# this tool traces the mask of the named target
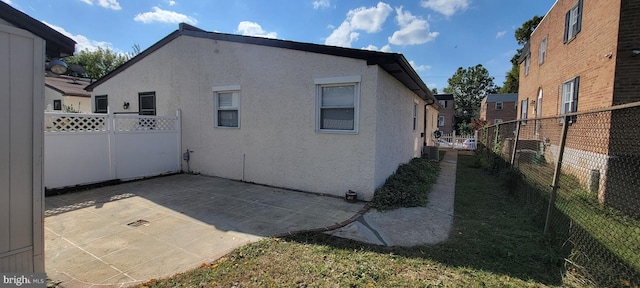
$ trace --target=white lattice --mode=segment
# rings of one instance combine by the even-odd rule
[[[120,117],[120,116],[116,118],[116,131],[142,131],[146,130],[167,131],[167,130],[172,131],[177,129],[176,126],[177,118],[173,117],[142,116],[126,116]]]
[[[50,132],[68,132],[91,131],[107,131],[106,122],[107,116],[85,115],[81,114],[73,115],[65,114],[63,115],[45,115],[45,131]]]

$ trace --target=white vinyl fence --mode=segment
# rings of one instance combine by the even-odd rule
[[[437,140],[439,148],[445,148],[462,149],[475,150],[477,147],[478,132],[476,131],[472,134],[467,135],[461,134],[457,135],[455,129],[452,133],[448,134],[444,134]]]
[[[145,116],[134,114],[79,114],[45,113],[44,134],[44,186],[48,189],[60,188],[101,182],[111,180],[128,180],[177,172],[181,170],[181,152],[180,111],[176,111],[176,116]]]

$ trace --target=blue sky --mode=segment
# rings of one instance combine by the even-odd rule
[[[209,0],[205,1],[177,0],[2,0],[70,37],[77,42],[76,48],[93,50],[100,46],[119,52],[133,52],[133,44],[138,44],[144,50],[178,28],[178,23],[183,22],[191,24],[204,30],[275,38],[296,41],[399,53],[404,54],[427,85],[440,91],[447,86],[447,79],[453,75],[458,67],[467,67],[481,64],[487,68],[499,86],[503,83],[505,73],[512,67],[509,61],[518,47],[513,35],[516,28],[535,15],[544,15],[554,4],[555,0],[439,0],[385,1],[343,0],[281,0],[275,1],[253,0]]]

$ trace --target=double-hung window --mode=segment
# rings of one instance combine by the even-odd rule
[[[445,117],[443,116],[439,116],[438,119],[438,124],[437,122],[438,127],[441,127],[445,125]]]
[[[581,31],[582,9],[583,0],[579,0],[566,14],[565,19],[564,44],[575,38],[577,34]]]
[[[322,78],[315,80],[316,88],[316,130],[320,132],[347,133],[357,133],[358,131],[360,80],[360,76],[350,76],[348,77]]]
[[[141,92],[143,93],[139,93],[139,115],[156,115],[156,93],[154,92]]]
[[[418,118],[418,104],[416,103],[414,103],[413,110],[413,131],[415,131],[417,130]]]
[[[562,98],[560,110],[560,114],[565,114],[575,112],[577,112],[578,104],[578,97],[579,83],[580,77],[575,78],[570,80],[563,83],[562,88]],[[575,116],[574,115],[570,121],[575,122]]]
[[[107,113],[108,101],[108,96],[106,95],[96,95],[94,99],[94,112],[97,113]]]
[[[526,99],[521,101],[521,120],[526,120],[528,117],[528,98]],[[526,121],[521,122],[524,124],[526,124]]]
[[[240,98],[239,87],[235,91],[225,90],[214,91],[215,95],[215,104],[216,108],[215,110],[216,114],[215,125],[216,127],[239,128],[240,126]]]
[[[439,100],[440,107],[441,106],[444,108],[448,107],[447,106],[447,101],[445,100]]]
[[[539,64],[543,64],[545,60],[546,56],[547,41],[547,37],[545,36],[542,40],[540,44],[539,53]]]
[[[496,102],[495,105],[495,110],[502,110],[503,108],[503,102]]]
[[[531,59],[529,58],[531,58],[531,54],[527,54],[525,58],[525,75],[528,75],[530,66]]]

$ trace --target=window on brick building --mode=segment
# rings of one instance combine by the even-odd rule
[[[543,64],[545,60],[546,56],[547,38],[548,37],[544,37],[541,42],[540,44],[539,55],[539,64]]]
[[[447,106],[447,101],[445,100],[439,100],[439,104],[443,107],[446,108]]]
[[[498,110],[502,110],[503,108],[503,102],[496,102],[495,105],[495,109]]]
[[[526,99],[521,101],[521,118],[522,120],[526,120],[528,117],[528,98]],[[522,124],[526,124],[526,121],[523,121]]]
[[[528,54],[527,55],[525,58],[525,75],[528,75],[530,66],[530,62],[531,62],[530,60],[531,56],[532,55]]]
[[[560,114],[565,114],[575,112],[577,112],[578,102],[578,97],[580,77],[575,78],[570,80],[563,83],[562,88],[562,97],[561,101]],[[571,116],[571,122],[575,122],[577,116]]]
[[[579,0],[566,14],[565,19],[564,44],[575,38],[577,34],[581,31],[582,9],[583,0]]]

